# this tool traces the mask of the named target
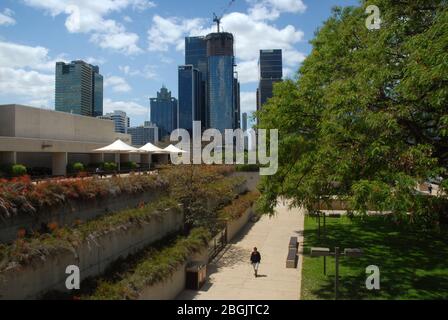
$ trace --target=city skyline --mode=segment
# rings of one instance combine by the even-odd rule
[[[0,7],[0,13],[8,9],[11,16],[10,23],[0,23],[0,103],[18,103],[54,109],[54,66],[56,61],[84,60],[89,63],[100,66],[104,79],[104,113],[123,110],[131,117],[131,126],[139,125],[148,120],[149,98],[154,96],[163,83],[173,91],[173,96],[177,97],[177,65],[184,65],[184,40],[185,36],[204,35],[217,29],[212,20],[212,13],[220,10],[228,1],[216,2],[198,1],[197,5],[191,7],[187,3],[171,1],[158,2],[140,1],[122,1],[120,6],[113,6],[106,10],[86,4],[81,8],[76,1],[61,1],[55,8],[47,1],[26,1],[20,2],[5,0]],[[256,109],[255,94],[258,80],[257,73],[258,53],[259,49],[279,48],[285,51],[285,76],[291,78],[311,48],[307,41],[312,38],[315,30],[329,14],[332,6],[356,4],[358,2],[334,0],[317,5],[309,1],[292,1],[288,8],[281,7],[278,1],[234,1],[236,2],[223,18],[221,24],[224,31],[232,32],[235,36],[237,70],[241,84],[241,111],[249,114]],[[84,17],[93,17],[89,22],[83,18],[78,21],[66,10],[68,6],[75,6]]]

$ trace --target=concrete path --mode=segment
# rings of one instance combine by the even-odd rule
[[[289,269],[285,267],[290,236],[297,236],[301,245],[302,241],[304,215],[301,209],[288,210],[286,205],[280,204],[276,210],[278,214],[272,218],[265,216],[255,223],[250,222],[219,256],[208,266],[209,280],[200,291],[186,290],[177,297],[182,300],[202,299],[209,300],[219,299],[226,300],[240,300],[244,299],[253,300],[271,299],[294,300],[299,299],[300,295],[301,273],[302,258],[300,256],[297,269]],[[250,254],[255,245],[262,255],[258,278],[254,278],[253,269],[249,262]]]

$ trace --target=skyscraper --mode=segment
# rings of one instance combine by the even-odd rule
[[[232,34],[223,32],[221,33],[212,33],[206,36],[207,45],[208,79],[207,83],[208,109],[209,127],[217,129],[223,133],[225,129],[230,129],[234,128],[235,122],[235,91],[234,68],[234,54],[233,45],[234,39]]]
[[[200,71],[191,65],[185,65],[183,66],[179,66],[178,71],[178,100],[179,98],[178,111],[179,119],[178,123],[180,128],[185,129],[192,133],[193,125],[193,121],[201,121],[201,78]]]
[[[56,63],[55,107],[56,111],[67,112],[87,116],[100,116],[103,112],[103,77],[99,73],[99,67],[91,65],[80,60],[67,64],[61,61]]]
[[[185,37],[185,65],[191,65],[198,70],[200,79],[199,96],[198,105],[200,112],[198,115],[200,120],[202,124],[203,129],[207,128],[209,120],[208,117],[207,94],[207,76],[208,72],[207,51],[207,43],[205,37]]]
[[[248,126],[247,119],[248,121],[247,117],[247,113],[243,113],[242,116],[242,129],[244,132],[247,131],[247,124]]]
[[[159,137],[163,138],[170,135],[172,131],[178,128],[178,104],[177,99],[171,96],[171,92],[163,85],[161,89],[157,94],[157,98],[150,98],[150,106],[151,122],[155,124],[159,129]]]
[[[271,50],[260,50],[259,67],[259,85],[257,91],[257,111],[265,104],[267,100],[273,96],[273,89],[274,83],[282,81],[283,74],[282,59],[282,50],[278,49]]]
[[[115,132],[119,133],[123,133],[126,134],[127,132],[128,125],[129,119],[127,116],[126,112],[118,110],[113,111],[115,112],[104,114],[106,115],[98,116],[96,117],[102,119],[106,120],[110,120],[114,121],[115,127]]]

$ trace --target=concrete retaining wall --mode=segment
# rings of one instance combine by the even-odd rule
[[[239,219],[231,221],[227,223],[227,241],[230,242],[244,227],[247,224],[251,217],[253,213],[253,209],[249,208]]]
[[[87,221],[107,213],[114,212],[137,207],[139,203],[143,202],[147,203],[156,199],[162,195],[162,191],[153,190],[137,194],[123,194],[118,196],[88,201],[69,201],[63,205],[53,208],[42,209],[37,213],[33,215],[28,215],[22,214],[6,219],[0,220],[0,243],[11,242],[17,238],[18,229],[24,228],[30,231],[35,230],[39,230],[42,226],[52,222],[57,222],[59,226],[72,225],[76,220]]]
[[[174,274],[168,279],[164,281],[157,283],[152,286],[145,288],[140,294],[138,300],[171,300],[176,298],[180,292],[181,292],[185,289],[186,281],[186,264],[184,264],[178,268]]]
[[[141,293],[139,297],[140,300],[169,300],[174,299],[185,289],[186,273],[186,269],[185,271],[186,263],[176,270],[176,272],[168,279],[145,288]],[[228,241],[232,240],[245,226],[249,220],[253,212],[253,208],[250,208],[238,219],[228,223],[227,228],[227,233]],[[188,260],[203,263],[208,263],[208,249],[207,248],[193,255]]]
[[[68,275],[64,273],[68,265],[77,265],[80,269],[81,281],[87,277],[100,275],[111,263],[119,258],[124,258],[131,254],[136,252],[156,241],[183,228],[183,214],[176,210],[168,209],[160,220],[155,218],[147,224],[137,225],[125,228],[118,229],[96,238],[82,243],[72,252],[68,250],[63,250],[59,253],[46,256],[44,260],[38,260],[24,267],[17,267],[0,273],[0,299],[37,299],[43,293],[51,290],[66,291],[65,282]]]

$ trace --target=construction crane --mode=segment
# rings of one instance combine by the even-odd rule
[[[213,23],[214,21],[217,25],[217,32],[220,33],[220,28],[221,20],[224,15],[228,11],[235,1],[236,0],[231,0],[229,3],[223,10],[219,17],[214,13],[213,14]]]

